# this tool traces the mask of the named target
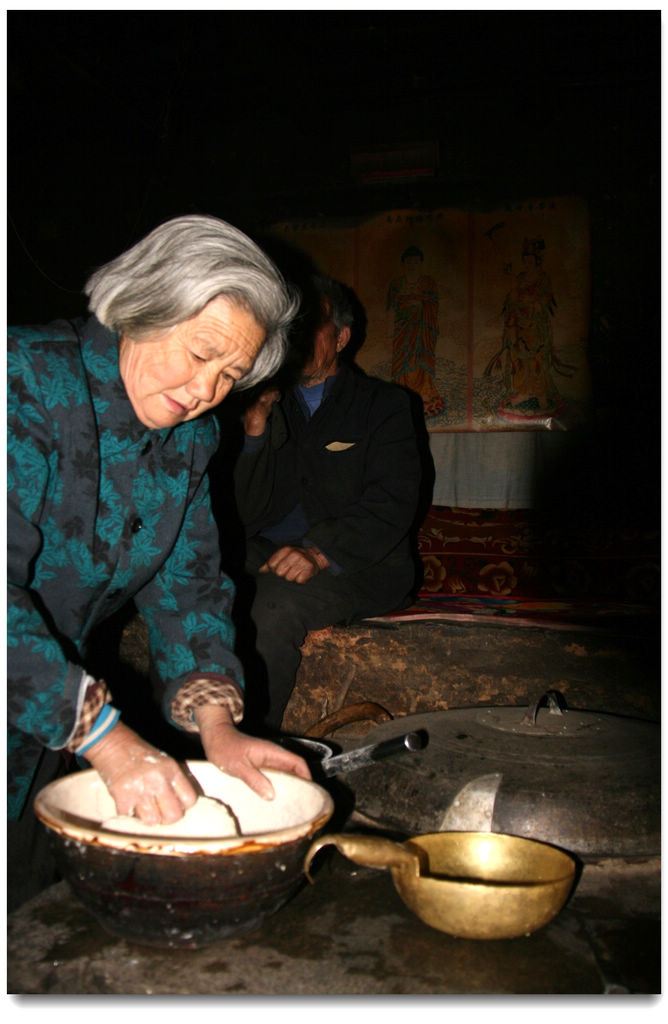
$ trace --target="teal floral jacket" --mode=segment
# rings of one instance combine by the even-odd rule
[[[93,628],[132,598],[146,621],[154,666],[162,681],[162,708],[169,721],[174,696],[187,680],[204,675],[243,694],[243,672],[235,654],[231,610],[235,587],[221,572],[219,541],[210,506],[207,465],[219,442],[216,418],[210,415],[165,430],[149,430],[137,419],[119,376],[117,337],[94,319],[55,322],[45,327],[10,329],[8,345],[7,564],[8,602],[8,816],[19,816],[43,747],[62,749],[75,732],[85,687],[86,644]]]

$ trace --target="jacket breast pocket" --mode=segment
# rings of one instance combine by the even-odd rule
[[[329,495],[327,501],[338,507],[346,506],[358,498],[363,488],[366,457],[366,445],[360,440],[345,438],[335,439],[322,447],[319,463],[319,470],[321,493]]]
[[[333,453],[338,453],[350,450],[352,448],[358,443],[354,441],[333,441],[325,446],[325,451]]]

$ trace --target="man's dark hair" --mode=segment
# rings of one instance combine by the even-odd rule
[[[329,300],[332,320],[338,334],[345,327],[352,328],[355,318],[352,296],[349,288],[343,284],[331,278],[323,276],[314,276],[313,281],[313,287],[318,295]]]

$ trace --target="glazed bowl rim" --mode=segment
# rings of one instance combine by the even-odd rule
[[[263,773],[278,786],[282,779],[290,779],[290,785],[302,786],[319,796],[320,804],[316,812],[303,821],[283,827],[234,836],[216,837],[185,836],[181,837],[153,836],[105,829],[91,820],[54,807],[52,794],[73,776],[64,776],[48,784],[36,795],[33,806],[34,813],[47,829],[66,840],[73,840],[91,847],[164,856],[233,854],[258,852],[295,841],[319,831],[331,817],[334,811],[334,803],[330,793],[315,782],[276,769],[262,769]],[[76,773],[77,778],[99,779],[99,773],[92,768]],[[206,761],[189,759],[185,763],[186,767],[205,765],[215,766]],[[240,780],[230,777],[237,785]]]

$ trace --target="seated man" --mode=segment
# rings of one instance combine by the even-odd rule
[[[269,388],[244,412],[244,445],[235,467],[236,504],[247,535],[246,568],[257,584],[249,616],[257,631],[255,648],[265,665],[269,708],[261,717],[269,730],[279,730],[296,679],[301,647],[308,631],[386,613],[409,603],[415,582],[415,563],[409,535],[416,511],[420,478],[420,463],[408,394],[398,386],[368,376],[339,357],[352,336],[353,307],[344,287],[328,278],[317,278],[314,284],[322,305],[320,321],[298,383],[281,394],[277,388]]]

